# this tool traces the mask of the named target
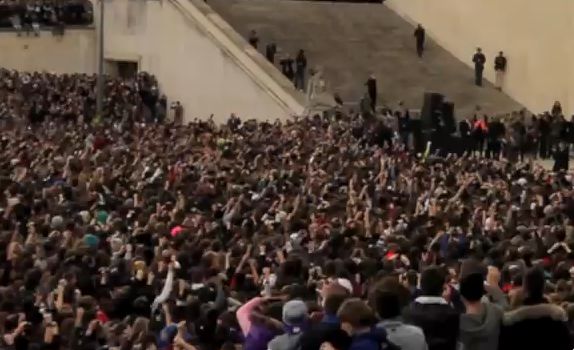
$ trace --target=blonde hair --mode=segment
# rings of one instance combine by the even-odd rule
[[[149,319],[143,317],[139,317],[134,320],[133,326],[132,341],[135,343],[140,343],[144,342],[148,333],[149,321],[150,323]]]

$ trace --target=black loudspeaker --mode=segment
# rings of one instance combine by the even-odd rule
[[[442,112],[442,107],[444,99],[443,95],[439,93],[425,93],[424,98],[423,106],[421,112],[421,119],[423,124],[423,128],[436,129],[440,124],[440,116]]]
[[[442,107],[442,124],[445,128],[446,131],[450,134],[455,133],[456,131],[456,125],[454,113],[454,103],[449,101],[447,102],[443,102]]]
[[[449,135],[449,145],[448,152],[451,153],[459,155],[457,156],[462,156],[463,154],[467,149],[467,140],[463,139],[462,137],[453,135]]]
[[[413,141],[413,146],[415,153],[424,153],[426,146],[426,140],[423,133],[423,128],[421,119],[410,119],[410,129],[412,133]]]

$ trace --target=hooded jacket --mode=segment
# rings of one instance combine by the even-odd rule
[[[373,328],[368,331],[360,333],[353,335],[352,339],[351,344],[348,350],[379,350],[383,349],[387,342],[386,332],[382,329],[378,328]]]
[[[429,350],[422,329],[416,326],[406,324],[398,319],[388,319],[378,323],[377,327],[385,329],[389,341],[400,348],[402,350]]]
[[[572,350],[572,345],[568,327],[566,322],[568,318],[565,311],[558,306],[550,304],[543,303],[539,304],[522,306],[515,310],[504,314],[502,332],[500,342],[499,349],[510,350],[537,350],[542,349],[563,350]]]
[[[248,334],[245,336],[245,340],[243,346],[243,350],[264,350],[268,348],[269,343],[278,333],[263,325],[253,324]]]
[[[478,315],[474,314],[462,314],[460,317],[460,340],[464,346],[464,350],[494,350],[498,349],[499,339],[503,316],[503,312],[501,308],[490,303],[483,303],[483,308],[482,313]]]
[[[327,342],[331,343],[336,349],[346,349],[349,347],[351,340],[348,334],[340,328],[340,322],[337,316],[327,314],[320,323],[313,325],[308,331],[304,333],[300,340],[301,350],[319,350],[322,343]]]
[[[306,322],[303,324],[298,326],[290,325],[286,324],[284,329],[285,333],[277,336],[269,342],[267,349],[270,350],[301,350],[301,339],[307,328]]]
[[[292,334],[287,333],[275,337],[272,341],[269,342],[268,346],[268,350],[299,350],[301,346],[301,341],[302,333],[298,333]]]

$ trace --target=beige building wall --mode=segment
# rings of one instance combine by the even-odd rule
[[[562,103],[565,113],[574,114],[574,35],[574,1],[566,0],[547,0],[543,1],[529,0],[389,0],[384,3],[412,23],[421,23],[435,41],[468,65],[472,65],[471,59],[476,47],[481,47],[488,59],[484,74],[490,81],[494,81],[493,60],[498,51],[504,51],[508,59],[508,69],[504,90],[511,96],[535,113],[549,110],[556,99]]]
[[[105,59],[132,60],[138,61],[140,69],[154,73],[157,77],[163,90],[171,101],[179,100],[184,106],[186,119],[198,118],[204,119],[213,114],[215,120],[225,121],[231,113],[236,113],[239,117],[275,120],[277,118],[288,118],[294,113],[302,112],[302,106],[274,83],[278,84],[245,54],[245,49],[231,42],[188,0],[139,1],[131,0],[106,1],[105,50]]]
[[[96,37],[94,28],[66,30],[64,36],[53,36],[49,31],[42,31],[39,37],[25,35],[18,37],[15,32],[0,32],[0,67],[25,71],[45,71],[57,73],[93,73],[97,71],[96,56]]]
[[[104,55],[106,60],[134,61],[138,63],[139,70],[151,72],[157,76],[162,90],[170,102],[180,101],[184,107],[185,119],[190,120],[194,118],[207,119],[213,113],[215,121],[225,121],[232,112],[244,119],[255,118],[262,120],[284,119],[303,113],[304,103],[294,92],[292,85],[239,36],[230,35],[228,26],[215,16],[208,17],[189,0],[105,0],[105,44]],[[67,30],[64,36],[56,37],[44,30],[39,37],[18,36],[13,32],[0,32],[0,67],[25,71],[46,71],[58,73],[96,73],[97,67],[99,32],[97,28]],[[96,27],[99,23],[99,4],[95,1]]]

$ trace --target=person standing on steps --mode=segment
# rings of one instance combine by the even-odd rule
[[[482,81],[483,75],[484,65],[486,61],[485,55],[482,52],[481,48],[479,47],[473,57],[473,61],[475,70],[475,85],[481,87],[482,85]]]
[[[342,107],[344,103],[339,93],[337,92],[335,92],[333,96],[334,100],[338,107]]]
[[[420,23],[419,23],[414,32],[414,36],[416,40],[416,48],[418,57],[423,57],[425,38],[425,30]]]
[[[300,49],[298,53],[296,59],[295,64],[296,62],[296,70],[295,75],[294,82],[296,89],[303,91],[305,87],[305,74],[307,66],[307,60],[305,55],[304,50]]]
[[[293,81],[294,77],[294,73],[293,64],[294,62],[292,58],[291,58],[289,54],[288,54],[278,63],[280,63],[282,72],[290,81]]]
[[[275,55],[277,50],[276,48],[276,44],[274,43],[270,43],[266,45],[266,57],[269,62],[273,64],[274,64],[275,60]]]
[[[257,33],[255,30],[251,30],[248,41],[256,50],[258,46],[259,38]]]
[[[181,101],[177,101],[173,104],[172,104],[171,108],[174,112],[174,124],[177,125],[182,125],[183,121],[183,117],[184,111],[183,107],[180,102]]]
[[[372,73],[365,84],[367,88],[367,92],[370,99],[371,109],[374,112],[376,108],[377,100],[377,81],[374,75]]]
[[[500,51],[498,56],[495,58],[494,63],[495,75],[496,73],[495,80],[495,87],[500,91],[502,91],[503,81],[504,83],[504,78],[506,70],[507,60],[502,51]]]
[[[366,92],[361,99],[359,103],[360,111],[364,119],[370,119],[374,116],[374,112],[372,108],[373,105],[370,97],[368,92]]]

